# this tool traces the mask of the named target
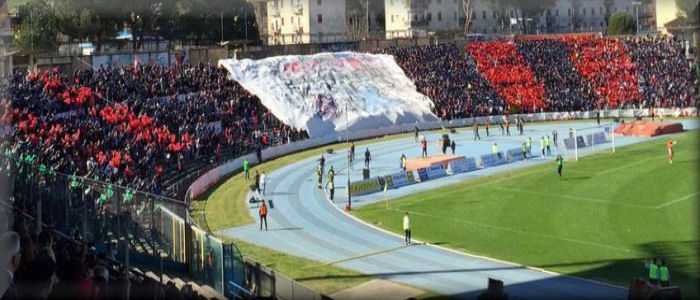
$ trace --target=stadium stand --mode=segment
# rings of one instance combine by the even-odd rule
[[[519,52],[516,45],[512,42],[495,42],[481,42],[469,43],[466,50],[475,58],[479,70],[497,91],[499,95],[506,100],[508,107],[516,107],[523,112],[536,112],[546,108],[544,101],[544,86],[536,77]]]
[[[696,75],[684,55],[681,43],[672,39],[655,37],[622,39],[604,38],[588,35],[561,36],[551,38],[527,39],[511,41],[474,42],[467,45],[466,53],[460,52],[456,45],[450,44],[386,50],[385,52],[393,55],[409,77],[414,80],[419,90],[429,96],[435,103],[435,113],[444,120],[481,115],[497,115],[505,112],[574,111],[609,108],[690,107],[695,106]],[[510,69],[519,70],[515,74]],[[544,93],[539,89],[544,85]]]
[[[163,186],[178,180],[194,164],[200,168],[224,157],[234,157],[261,147],[290,142],[304,137],[305,133],[291,129],[277,120],[251,95],[234,82],[226,79],[226,73],[220,69],[208,66],[192,66],[165,68],[154,66],[140,66],[90,71],[81,71],[71,76],[61,76],[56,70],[39,74],[15,74],[9,92],[12,104],[6,103],[6,120],[11,119],[16,126],[15,139],[4,147],[14,153],[31,153],[38,155],[36,163],[48,165],[59,172],[89,177],[159,194],[165,194]]]
[[[14,223],[12,228],[20,237],[21,262],[13,277],[17,299],[177,299],[188,300],[211,299],[225,299],[210,288],[201,286],[196,283],[167,275],[158,276],[151,272],[145,272],[136,268],[127,268],[116,260],[117,246],[102,247],[86,240],[76,232],[72,237],[42,224],[38,231],[32,216],[32,210],[18,210],[14,215]]]
[[[157,256],[168,247],[175,248],[178,242],[157,237],[154,223],[140,224],[138,214],[145,209],[153,216],[159,205],[140,199],[129,204],[129,190],[139,191],[144,195],[181,197],[176,185],[225,160],[273,146],[309,138],[302,129],[289,127],[274,117],[257,98],[228,78],[225,70],[207,65],[161,67],[153,64],[79,71],[66,75],[54,70],[37,73],[14,73],[0,106],[4,138],[0,148],[3,177],[12,174],[15,178],[10,187],[12,200],[0,199],[0,203],[15,203],[14,228],[22,238],[23,263],[16,280],[42,281],[56,274],[60,281],[51,292],[75,299],[103,298],[107,293],[125,293],[124,285],[131,285],[132,298],[175,299],[202,299],[184,280],[175,278],[166,286],[149,278],[148,272],[136,272],[110,262],[110,251],[91,250],[91,245],[110,245],[115,233],[128,226],[130,249],[147,256]],[[660,38],[617,39],[588,36],[560,36],[553,39],[475,42],[462,49],[452,44],[382,50],[394,56],[398,64],[421,92],[433,100],[435,114],[444,120],[516,112],[569,111],[624,107],[661,108],[697,106],[694,99],[697,77],[683,56],[680,43]],[[103,232],[87,237],[65,235],[75,227],[67,211],[65,218],[56,218],[60,204],[67,210],[84,209],[95,216],[94,230]],[[65,190],[75,176],[98,185],[106,191],[76,191],[47,195],[61,185]],[[109,208],[119,212],[107,218],[113,184],[131,210],[121,215],[123,207]],[[353,195],[382,189],[378,180],[367,180],[364,185],[353,185]],[[480,157],[484,167],[506,163],[505,154],[491,155]],[[42,234],[24,217],[37,215],[40,220],[53,226]],[[447,171],[440,167],[422,170],[421,180],[444,176]],[[48,214],[32,211],[45,198]],[[214,264],[213,259],[201,259],[197,265]],[[414,182],[402,175],[391,180]],[[74,197],[82,197],[85,206],[77,205]],[[55,174],[63,177],[62,181],[49,180]],[[467,169],[475,168],[476,160],[470,160]],[[509,156],[517,159],[517,150],[513,149]]]

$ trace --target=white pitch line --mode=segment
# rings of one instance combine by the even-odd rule
[[[549,171],[548,169],[543,169],[539,170],[531,171],[520,173],[513,175],[509,172],[500,173],[493,175],[487,175],[483,177],[485,180],[479,183],[463,187],[469,189],[473,189],[490,185],[526,176]],[[427,200],[444,197],[443,195],[431,193],[432,195],[421,199],[419,202],[427,201]],[[508,176],[501,176],[506,175]],[[450,187],[449,186],[444,187]]]
[[[700,192],[696,192],[676,199],[670,201],[659,205],[653,208],[658,209],[659,209],[670,206],[675,204],[689,199],[699,194],[700,194]]]
[[[551,235],[532,232],[519,230],[510,228],[491,225],[475,222],[452,218],[450,218],[417,212],[391,208],[387,210],[404,213],[405,212],[416,215],[439,219],[446,219],[454,221],[454,222],[477,226],[489,229],[492,229],[533,236],[555,240],[568,242],[609,249],[626,252],[631,252],[631,249],[616,247],[604,244],[593,242],[574,239],[555,236]]]
[[[499,189],[499,190],[515,192],[520,193],[526,193],[534,195],[538,195],[546,197],[560,198],[564,198],[577,201],[596,203],[628,207],[648,209],[653,209],[656,207],[633,204],[626,203],[622,203],[606,200],[594,198],[566,195],[551,194],[520,189],[514,188],[497,187],[493,187],[493,189]]]
[[[594,172],[594,176],[596,176],[608,174],[631,167],[641,164],[653,159],[659,159],[656,157],[652,157],[644,159],[625,165],[624,165],[610,169],[601,172],[595,173]]]

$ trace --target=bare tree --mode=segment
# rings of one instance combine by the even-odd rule
[[[471,25],[472,24],[473,12],[474,11],[473,6],[473,1],[471,0],[463,0],[464,20],[464,31],[465,35],[469,34]]]
[[[351,40],[357,40],[368,34],[369,30],[368,25],[368,18],[367,14],[369,10],[368,7],[370,1],[364,0],[350,0],[346,2],[346,12],[347,16],[346,21],[347,34]]]

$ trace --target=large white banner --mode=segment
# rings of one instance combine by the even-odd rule
[[[237,81],[246,89],[260,98],[263,104],[278,118],[285,123],[296,128],[306,129],[313,138],[347,130],[351,131],[407,124],[421,123],[439,120],[431,111],[434,104],[427,96],[418,93],[414,84],[397,64],[392,56],[349,52],[339,52],[302,56],[282,56],[256,60],[245,59],[241,60],[228,59],[218,62],[230,72],[232,79]]]

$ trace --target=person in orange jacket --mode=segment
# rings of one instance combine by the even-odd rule
[[[264,199],[262,199],[262,203],[258,210],[260,219],[260,231],[262,231],[263,225],[263,221],[265,225],[265,231],[267,231],[267,215],[268,211],[266,203]]]
[[[673,156],[673,147],[677,142],[673,140],[668,140],[666,144],[667,147],[668,157],[669,164],[672,164]]]

